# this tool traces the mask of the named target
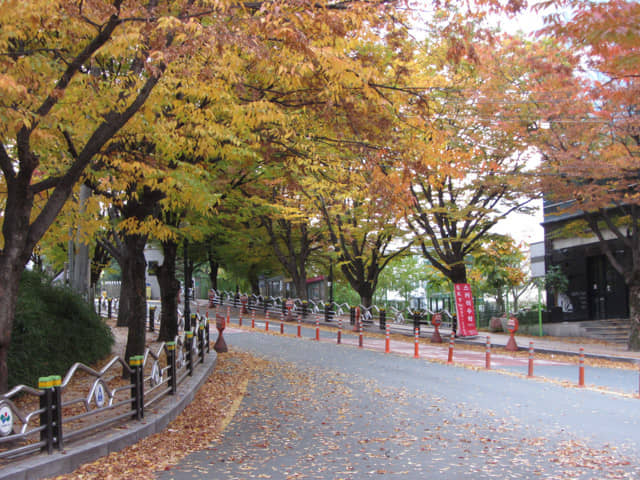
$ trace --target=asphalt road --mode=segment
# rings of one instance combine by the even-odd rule
[[[225,332],[228,346],[269,360],[249,382],[246,396],[220,442],[186,458],[177,468],[157,474],[161,479],[341,479],[394,478],[417,479],[512,478],[577,479],[640,478],[640,403],[638,399],[563,386],[538,379],[533,380],[491,371],[470,369],[331,343],[252,332]]]

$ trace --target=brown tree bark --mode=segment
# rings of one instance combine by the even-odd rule
[[[126,313],[128,328],[128,334],[124,360],[128,361],[133,355],[140,355],[144,354],[146,337],[145,328],[146,313],[145,276],[146,264],[144,254],[144,249],[147,239],[146,235],[125,235],[124,242],[125,250],[121,265],[122,273],[121,299],[125,298],[129,309]]]
[[[162,265],[158,265],[157,276],[161,293],[161,309],[160,326],[158,338],[159,341],[172,341],[178,333],[178,319],[177,315],[178,299],[178,293],[180,290],[180,283],[176,276],[176,266],[178,243],[174,241],[162,242],[164,258]]]

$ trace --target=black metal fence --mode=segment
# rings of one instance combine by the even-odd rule
[[[74,364],[63,378],[59,376],[40,377],[37,388],[19,385],[0,397],[0,459],[9,459],[43,451],[50,454],[57,450],[63,450],[64,445],[86,437],[118,422],[143,419],[147,409],[167,395],[175,395],[179,386],[205,359],[205,355],[210,352],[210,327],[207,318],[197,317],[196,331],[188,331],[176,337],[174,341],[163,343],[153,349],[148,348],[143,355],[131,357],[128,362],[117,355],[98,371],[81,363]]]

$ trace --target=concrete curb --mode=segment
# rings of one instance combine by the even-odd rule
[[[629,355],[626,355],[622,352],[611,353],[601,352],[590,352],[587,345],[584,354],[585,358],[593,358],[640,365],[640,358]],[[535,352],[540,353],[563,355],[577,357],[580,353],[576,349],[572,350],[564,347],[562,345],[552,346],[547,345],[543,347],[539,346],[535,346]],[[460,344],[482,346],[484,348],[486,335],[492,335],[494,334],[484,332],[475,337],[457,337],[455,341]],[[400,334],[409,337],[413,337],[413,327],[395,327],[390,333]],[[522,341],[526,340],[526,344],[518,345],[519,351],[528,351],[528,342],[527,337],[522,338],[517,336],[516,339]],[[430,327],[423,327],[421,337],[423,339],[431,335],[433,331]],[[506,340],[498,340],[492,336],[492,345],[504,347],[506,344]],[[369,327],[364,329],[365,332],[384,334],[384,330],[378,330],[378,328]],[[336,328],[337,326],[336,322],[325,322],[321,321],[319,325]],[[443,339],[448,339],[450,334],[441,332]],[[313,325],[307,321],[306,327],[309,328]],[[500,337],[507,337],[509,334],[501,334]],[[345,322],[343,322],[343,331],[345,328]],[[346,328],[350,328],[348,324]]]
[[[142,422],[130,422],[123,425],[117,424],[120,428],[112,428],[65,448],[64,452],[57,452],[51,455],[45,454],[33,455],[22,460],[10,463],[0,469],[0,480],[37,480],[71,472],[81,465],[125,448],[148,436],[160,432],[174,419],[180,414],[193,399],[196,393],[212,372],[216,364],[217,358],[216,352],[212,351],[205,356],[205,362],[194,370],[194,375],[188,378],[180,385],[180,389],[175,397],[167,396],[158,407],[153,407],[155,413],[148,413]]]

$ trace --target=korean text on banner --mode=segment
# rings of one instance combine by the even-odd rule
[[[478,335],[476,324],[475,315],[472,292],[469,284],[455,284],[454,288],[457,316],[457,326],[458,326],[456,334],[459,336],[473,336]]]

